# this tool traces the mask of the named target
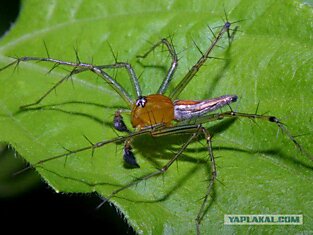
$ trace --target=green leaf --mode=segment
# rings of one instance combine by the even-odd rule
[[[181,99],[201,99],[228,94],[237,94],[240,100],[231,107],[241,112],[254,113],[259,102],[258,112],[277,116],[286,126],[308,152],[312,152],[312,75],[312,4],[304,1],[195,1],[160,1],[156,3],[145,1],[104,1],[29,1],[24,2],[18,21],[0,42],[0,59],[1,67],[11,62],[10,56],[31,56],[46,57],[45,42],[51,57],[67,61],[76,61],[74,48],[78,49],[80,61],[98,64],[110,64],[114,62],[109,43],[120,61],[130,62],[140,77],[140,82],[145,95],[155,92],[162,80],[170,63],[169,55],[160,48],[139,64],[136,56],[149,50],[150,42],[157,42],[160,38],[173,35],[173,41],[180,58],[178,70],[170,87],[170,92],[200,56],[192,40],[204,51],[209,45],[207,24],[213,27],[223,25],[224,8],[231,21],[247,19],[236,24],[239,29],[230,48],[225,37],[213,54],[227,60],[210,60],[201,70],[180,96]],[[211,200],[201,226],[201,233],[280,233],[293,233],[313,230],[313,189],[311,183],[313,179],[312,163],[298,151],[288,137],[282,134],[274,124],[261,121],[253,122],[249,120],[228,120],[205,125],[213,135],[213,148],[217,163],[218,179],[214,187]],[[64,148],[74,150],[89,144],[82,135],[94,142],[117,137],[111,126],[114,112],[117,108],[127,108],[122,99],[100,79],[88,72],[73,76],[72,80],[58,87],[55,94],[51,94],[35,109],[20,112],[19,106],[33,102],[69,72],[70,68],[58,68],[47,74],[53,65],[45,63],[21,63],[15,71],[12,67],[0,72],[0,141],[8,143],[22,156],[31,163],[65,152]],[[205,141],[191,143],[177,164],[172,166],[165,175],[148,180],[120,193],[110,201],[122,212],[129,223],[138,233],[151,234],[188,234],[196,232],[195,219],[207,190],[210,171]],[[94,156],[87,152],[45,163],[36,169],[48,184],[58,192],[96,192],[105,197],[113,191],[137,178],[152,172],[166,163],[189,136],[171,136],[152,138],[146,136],[137,138],[134,142],[134,151],[141,168],[137,169],[125,169],[122,158],[122,145],[111,144],[96,150]],[[304,214],[304,226],[234,226],[224,225],[224,214]],[[132,92],[128,76],[125,71],[111,71],[127,91]]]

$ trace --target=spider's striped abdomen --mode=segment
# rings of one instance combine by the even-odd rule
[[[214,111],[233,102],[236,102],[238,97],[235,95],[225,95],[220,97],[204,100],[176,100],[174,103],[174,112],[175,120],[181,121],[182,120],[190,119],[198,117],[210,112]]]

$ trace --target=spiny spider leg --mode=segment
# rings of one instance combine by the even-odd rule
[[[132,67],[131,64],[124,62],[116,62],[116,63],[108,65],[104,65],[96,66],[101,69],[107,68],[110,69],[121,68],[125,68],[127,71],[131,80],[132,85],[135,90],[137,97],[141,97],[142,95],[142,94],[139,82],[135,72]]]
[[[196,63],[188,72],[180,82],[174,89],[170,95],[169,97],[173,100],[175,100],[178,96],[184,89],[187,85],[189,83],[209,57],[209,56],[213,49],[217,44],[222,37],[225,32],[228,32],[229,28],[230,28],[231,24],[230,22],[226,22],[222,28],[214,39],[211,44],[205,52]]]
[[[174,47],[173,43],[165,38],[163,38],[158,42],[153,45],[146,53],[142,55],[138,55],[137,58],[145,58],[153,51],[159,46],[163,44],[166,46],[169,53],[172,58],[171,66],[170,67],[167,72],[166,78],[164,79],[157,92],[159,94],[164,94],[166,91],[170,82],[171,81],[176,70],[178,65],[178,59],[177,54]]]
[[[208,131],[204,128],[202,127],[201,129],[204,134],[207,144],[207,148],[208,150],[211,163],[211,176],[207,190],[207,191],[203,199],[203,201],[197,216],[196,219],[196,226],[197,234],[199,235],[200,233],[200,225],[203,218],[205,214],[206,205],[215,181],[217,177],[217,173],[215,159],[213,154],[212,141],[211,142],[212,137]]]
[[[268,115],[262,115],[256,114],[244,113],[233,111],[226,111],[228,112],[216,113],[202,116],[197,118],[198,119],[191,120],[187,120],[180,123],[177,127],[179,127],[179,125],[186,125],[186,123],[198,124],[202,124],[208,122],[216,121],[217,120],[221,120],[225,118],[240,118],[257,119],[270,122],[275,123],[284,134],[293,142],[296,147],[302,154],[306,155],[309,159],[313,160],[313,157],[297,142],[295,138],[286,127],[277,117]]]
[[[20,109],[26,109],[31,106],[37,105],[38,104],[54,90],[61,84],[68,79],[73,75],[79,73],[78,70],[73,69],[69,74],[65,76],[55,84],[45,93],[37,100],[34,102],[29,104],[23,105],[20,106]],[[51,72],[57,65],[56,63],[53,68],[48,71]]]
[[[151,129],[146,128],[146,129],[131,133],[129,135],[123,136],[119,136],[115,138],[113,138],[109,140],[105,140],[92,144],[89,145],[75,150],[68,150],[67,148],[67,152],[44,159],[37,162],[15,173],[15,175],[17,175],[30,169],[34,168],[43,164],[44,163],[57,159],[70,156],[75,154],[81,152],[88,150],[92,150],[92,154],[94,151],[94,149],[99,148],[105,145],[112,143],[116,143],[125,141],[133,137],[143,135],[148,133],[152,133],[152,132],[157,130],[157,128],[155,129],[149,128]]]
[[[165,173],[170,167],[182,154],[192,141],[198,137],[202,132],[205,134],[207,141],[208,145],[208,149],[210,156],[212,164],[213,162],[212,171],[212,176],[213,174],[212,180],[215,180],[216,176],[216,168],[211,143],[211,138],[207,131],[203,128],[201,124],[197,125],[187,125],[180,127],[183,129],[175,128],[176,129],[168,128],[159,131],[157,135],[158,136],[162,135],[166,135],[170,133],[174,133],[177,134],[182,132],[186,133],[193,132],[189,138],[182,146],[178,152],[160,169],[156,171],[134,180],[128,184],[113,191],[107,198],[103,198],[103,201],[99,204],[97,208],[99,208],[113,197],[120,192],[137,184],[145,180],[147,180],[155,176],[161,175]],[[201,206],[201,211],[200,209],[199,214],[203,214],[203,208],[204,208],[213,185],[213,182],[211,187],[210,185],[207,192],[207,197],[205,197],[203,202]],[[200,218],[199,223],[200,225],[201,220]]]
[[[225,8],[224,9],[225,21],[223,20],[225,22],[229,22],[227,14]],[[232,38],[231,37],[229,31],[230,30],[229,27],[226,31],[227,33],[228,39]]]
[[[127,91],[114,79],[108,74],[101,69],[105,67],[105,65],[96,66],[91,64],[78,62],[69,62],[51,58],[31,57],[21,57],[16,59],[16,60],[0,69],[1,71],[11,66],[16,65],[23,61],[35,61],[42,62],[40,61],[48,62],[52,62],[56,64],[61,65],[69,66],[74,68],[71,73],[63,78],[50,89],[42,96],[35,102],[30,104],[21,106],[23,108],[24,108],[38,104],[49,94],[58,86],[61,84],[72,75],[80,73],[88,70],[93,72],[97,74],[116,91],[127,104],[131,107],[133,103],[133,100]],[[137,87],[134,88],[137,90]]]
[[[20,171],[16,172],[16,176],[17,175],[32,168],[34,168],[44,163],[57,159],[70,156],[80,152],[90,150],[94,151],[94,149],[102,147],[105,145],[112,143],[124,142],[137,136],[140,136],[146,134],[150,134],[150,135],[155,137],[172,134],[184,133],[189,132],[193,130],[198,126],[196,125],[186,125],[177,127],[177,126],[172,127],[164,128],[164,125],[160,124],[156,124],[158,125],[151,126],[144,128],[139,131],[132,132],[127,135],[123,136],[119,136],[115,138],[113,138],[109,140],[105,140],[74,150],[67,150],[67,152],[44,159],[37,162],[25,168]]]

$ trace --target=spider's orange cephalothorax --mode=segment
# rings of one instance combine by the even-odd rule
[[[145,102],[138,105],[137,101],[133,106],[131,114],[131,120],[132,126],[136,128],[140,128],[162,123],[169,126],[174,119],[174,107],[173,103],[171,99],[163,95],[159,94],[154,94],[144,97]]]

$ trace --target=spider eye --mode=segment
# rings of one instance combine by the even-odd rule
[[[136,101],[136,106],[138,107],[142,107],[142,109],[145,105],[147,101],[146,97],[142,96],[139,96],[137,100]]]

